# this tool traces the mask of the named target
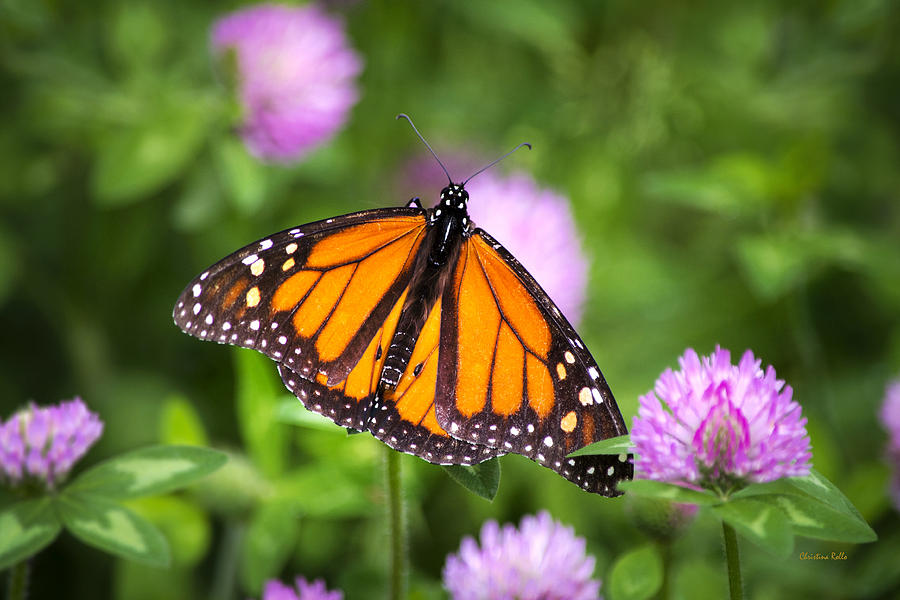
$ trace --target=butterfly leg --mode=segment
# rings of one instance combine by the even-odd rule
[[[407,208],[417,208],[422,209],[423,207],[420,201],[420,197],[413,197],[406,205]]]

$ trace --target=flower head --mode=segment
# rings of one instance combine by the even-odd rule
[[[331,137],[346,121],[349,111],[359,98],[354,80],[362,68],[361,60],[349,45],[341,21],[312,4],[301,6],[262,4],[237,11],[214,23],[211,36],[213,52],[220,57],[230,51],[234,53],[239,96],[245,112],[241,134],[250,151],[261,159],[276,161],[296,160]]]
[[[889,435],[887,454],[888,458],[893,464],[894,470],[890,490],[895,505],[900,511],[900,378],[888,384],[880,414],[882,422]]]
[[[102,434],[103,425],[97,414],[90,412],[79,397],[69,401],[65,401],[55,406],[39,407],[33,404],[15,414],[7,421],[0,424],[0,479],[16,486],[27,481],[37,481],[50,490],[64,479],[76,461],[80,459]]]
[[[585,554],[585,539],[575,536],[573,530],[553,520],[546,511],[537,515],[523,517],[519,530],[509,523],[501,529],[495,521],[487,521],[481,529],[480,545],[471,537],[463,538],[459,553],[448,556],[443,572],[443,582],[454,600],[591,600],[599,598],[600,581],[591,578],[594,568],[594,558]]]
[[[295,587],[288,586],[277,580],[271,580],[266,583],[263,592],[262,600],[343,600],[343,594],[339,591],[328,591],[323,580],[317,580],[311,583],[302,577],[297,577],[295,581]]]
[[[885,428],[889,434],[889,452],[900,460],[900,378],[893,381],[887,386],[883,405],[880,413],[881,419]]]
[[[738,365],[732,365],[729,351],[717,347],[713,354],[701,360],[693,349],[688,349],[679,360],[681,370],[677,372],[667,369],[656,382],[655,391],[642,396],[631,436],[636,448],[637,477],[725,490],[744,483],[769,481],[784,477],[808,475],[810,467],[810,444],[800,406],[791,400],[792,389],[776,378],[774,369],[769,365],[764,373],[751,351],[745,352]]]

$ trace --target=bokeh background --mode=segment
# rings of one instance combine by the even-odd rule
[[[232,452],[230,467],[188,493],[144,500],[132,506],[163,528],[173,545],[174,565],[166,572],[110,558],[65,535],[34,561],[33,598],[255,598],[266,576],[323,577],[349,599],[381,597],[386,584],[386,538],[382,446],[368,435],[347,436],[340,428],[286,423],[285,392],[270,361],[252,353],[192,340],[171,324],[171,307],[184,285],[209,264],[250,241],[293,225],[366,208],[400,204],[415,194],[430,199],[443,185],[440,175],[426,189],[411,189],[406,171],[426,150],[394,114],[409,112],[439,153],[470,152],[489,159],[526,140],[535,146],[496,168],[523,170],[569,199],[591,269],[581,331],[630,422],[639,397],[688,345],[707,355],[718,343],[738,354],[749,347],[791,385],[809,421],[814,466],[846,492],[879,534],[879,541],[862,547],[804,540],[790,560],[779,560],[743,543],[750,598],[888,598],[900,590],[900,518],[886,493],[890,472],[883,453],[886,435],[876,417],[887,381],[900,373],[900,5],[889,0],[727,3],[647,1],[329,2],[325,9],[345,19],[350,41],[364,61],[359,100],[342,131],[295,166],[264,165],[248,154],[234,130],[236,107],[209,54],[209,27],[237,3],[153,1],[4,0],[0,6],[0,397],[4,417],[29,400],[47,404],[79,394],[106,423],[104,437],[85,462],[158,441],[203,443]],[[500,492],[491,504],[463,490],[437,467],[403,456],[411,557],[410,598],[441,598],[440,573],[446,555],[490,517],[504,523],[544,508],[585,537],[602,579],[618,555],[648,541],[630,519],[627,501],[595,498],[522,457],[503,457]],[[675,598],[722,598],[726,587],[719,529],[703,515],[672,547],[672,593]],[[799,552],[846,552],[845,561],[801,561]]]

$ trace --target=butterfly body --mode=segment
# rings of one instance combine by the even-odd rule
[[[624,422],[599,368],[570,324],[520,263],[487,233],[474,227],[467,212],[468,193],[461,184],[452,184],[442,190],[439,204],[426,209],[415,199],[404,207],[362,211],[284,231],[250,245],[217,263],[189,284],[175,305],[174,320],[186,332],[200,338],[253,348],[276,360],[283,381],[308,409],[321,413],[343,426],[368,431],[391,447],[440,464],[472,464],[510,452],[522,454],[554,470],[586,490],[609,496],[618,495],[615,482],[632,477],[633,467],[625,455],[567,458],[567,454],[595,441],[627,433]]]

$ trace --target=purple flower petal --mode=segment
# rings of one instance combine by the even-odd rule
[[[880,413],[882,423],[889,435],[887,450],[887,458],[892,464],[894,471],[890,486],[890,495],[896,508],[900,512],[900,378],[889,383],[887,387],[883,404]]]
[[[4,479],[13,485],[17,485],[27,478],[41,482],[46,488],[51,489],[64,479],[76,461],[80,459],[102,434],[103,425],[96,414],[90,412],[80,398],[57,405],[42,408],[32,404],[13,416],[0,426],[0,479]]]
[[[251,153],[262,159],[279,162],[296,161],[329,139],[342,127],[359,97],[354,80],[362,68],[362,61],[349,45],[341,21],[312,4],[301,6],[262,4],[237,11],[217,21],[212,28],[211,39],[214,54],[222,56],[231,49],[235,52],[240,99],[245,111],[241,134]]]
[[[572,529],[552,520],[546,511],[537,515],[524,517],[518,530],[509,523],[501,529],[495,521],[488,521],[482,527],[479,544],[469,536],[463,539],[458,553],[448,556],[443,573],[444,584],[454,600],[591,600],[599,598],[600,581],[592,579],[595,561],[593,557],[586,555],[584,539],[575,536]]]
[[[302,577],[297,577],[295,581],[296,588],[284,584],[277,580],[270,580],[266,582],[263,593],[262,600],[343,600],[343,594],[339,591],[328,591],[323,580],[317,580],[311,583]]]
[[[657,381],[653,391],[641,397],[631,436],[636,446],[637,477],[697,486],[726,488],[740,482],[764,482],[784,477],[808,475],[811,455],[809,442],[799,404],[791,400],[792,389],[776,378],[772,366],[762,371],[760,362],[748,349],[736,366],[731,363],[730,352],[717,347],[713,354],[702,359],[690,348],[679,360],[681,371],[666,370]]]
[[[297,595],[294,589],[276,580],[271,580],[265,583],[262,599],[265,600],[299,600]]]

